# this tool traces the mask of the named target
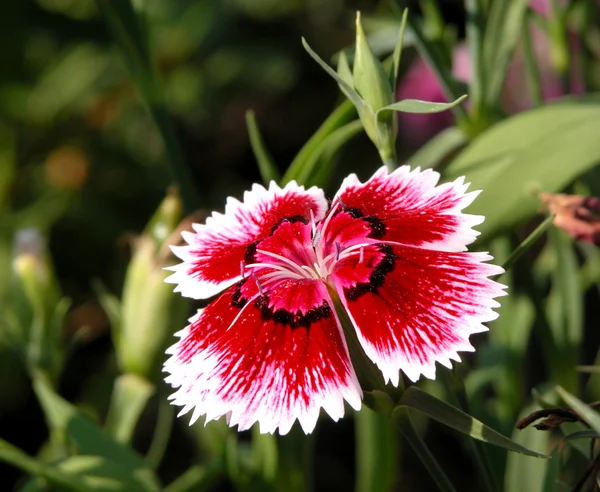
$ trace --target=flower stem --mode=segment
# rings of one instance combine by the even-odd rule
[[[531,248],[534,243],[549,229],[555,216],[556,215],[552,215],[547,218],[511,253],[509,257],[502,266],[507,272],[513,265],[527,250]]]
[[[489,456],[484,446],[480,441],[468,438],[467,440],[472,453],[480,470],[489,492],[497,492],[499,488]],[[461,410],[471,416],[470,406],[463,379],[456,370],[450,371],[444,370],[442,374],[449,395],[453,395]]]
[[[157,421],[155,429],[149,449],[146,456],[146,460],[155,468],[157,468],[161,461],[166,450],[171,434],[173,423],[173,408],[166,398],[162,397],[159,402]]]
[[[314,434],[305,435],[298,425],[294,425],[288,434],[279,438],[279,454],[276,484],[276,490],[291,492],[309,492],[313,490],[313,464]]]
[[[406,440],[426,468],[432,478],[436,483],[440,491],[445,492],[456,492],[456,490],[443,470],[417,432],[410,417],[409,410],[404,407],[397,407],[394,411],[393,420],[400,433]]]
[[[363,407],[355,416],[356,456],[356,492],[363,492],[392,490],[396,479],[398,444],[396,435],[393,431],[393,427],[389,419],[369,409]]]
[[[472,76],[471,82],[469,88],[469,93],[472,110],[471,118],[478,120],[485,110],[484,106],[485,102],[484,92],[485,86],[485,77],[482,52],[483,48],[483,24],[480,0],[465,0],[465,7],[467,16],[466,29],[468,48],[469,48]]]

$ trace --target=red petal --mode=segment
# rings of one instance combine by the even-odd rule
[[[454,182],[436,186],[440,176],[436,171],[426,170],[421,172],[418,168],[411,172],[409,166],[402,166],[390,174],[385,168],[381,168],[364,184],[359,181],[355,175],[350,175],[343,183],[337,195],[346,210],[370,222],[374,229],[371,236],[407,245],[447,251],[466,251],[466,245],[474,241],[478,233],[472,230],[472,226],[483,222],[483,217],[465,214],[460,211],[473,201],[479,192],[466,193],[467,186],[461,177]]]
[[[229,424],[243,430],[259,422],[261,432],[273,432],[278,428],[281,435],[287,433],[297,418],[306,433],[313,431],[321,406],[336,420],[344,414],[344,398],[355,408],[360,408],[362,394],[349,358],[347,348],[324,286],[320,281],[303,284],[304,289],[314,291],[303,296],[307,298],[319,299],[320,304],[304,315],[271,309],[266,295],[247,298],[254,289],[251,279],[227,291],[194,318],[189,326],[180,333],[181,340],[169,350],[172,356],[165,365],[165,370],[170,373],[166,380],[178,389],[172,397],[174,404],[183,406],[181,414],[193,409],[192,424],[200,415],[206,415],[207,421],[227,415]],[[296,295],[294,291],[288,294],[288,286],[282,284],[279,289],[271,290],[271,295],[283,298]]]
[[[306,190],[292,181],[281,190],[273,181],[268,190],[259,185],[254,185],[251,191],[245,193],[243,203],[233,198],[228,199],[224,214],[214,213],[206,221],[204,225],[194,224],[195,233],[186,232],[182,234],[188,245],[180,247],[172,247],[175,254],[181,258],[184,262],[171,268],[174,272],[166,281],[177,284],[175,290],[186,296],[198,299],[205,299],[215,295],[239,280],[241,269],[240,264],[248,255],[256,242],[270,235],[274,227],[283,220],[297,218],[307,221],[311,219],[311,211],[316,221],[324,216],[327,204],[321,189],[314,187]]]
[[[347,279],[335,277],[334,281],[357,332],[365,353],[378,365],[386,380],[398,385],[400,369],[414,382],[423,374],[432,380],[435,376],[435,362],[451,367],[450,359],[460,361],[457,351],[472,351],[469,335],[488,330],[482,323],[495,319],[498,315],[491,309],[499,305],[493,299],[504,294],[502,285],[486,277],[504,272],[502,268],[481,262],[491,259],[486,253],[449,253],[395,245],[381,245],[379,249],[387,254],[371,275],[371,282],[343,288],[348,284]]]

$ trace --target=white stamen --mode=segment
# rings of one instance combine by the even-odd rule
[[[322,234],[320,230],[315,230],[317,231],[313,233],[312,244],[312,246],[316,249],[320,240],[322,236]]]
[[[258,249],[257,248],[257,252],[277,259],[281,261],[287,265],[291,267],[297,272],[301,273],[305,278],[304,271],[301,266],[292,261],[285,257],[269,251]],[[265,267],[276,268],[278,265],[263,264]],[[279,268],[283,269],[280,265]],[[254,266],[255,264],[249,265]]]
[[[240,262],[240,274],[243,280],[244,278],[245,280],[245,263],[242,259]]]
[[[364,247],[362,246],[360,247],[359,260],[358,264],[362,264],[362,263],[364,259]]]
[[[252,275],[252,277],[256,284],[259,290],[259,292],[261,296],[264,295],[262,286],[255,272],[253,270]]]

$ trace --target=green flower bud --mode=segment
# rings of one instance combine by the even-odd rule
[[[7,320],[9,337],[13,345],[22,356],[29,370],[40,370],[46,373],[51,379],[56,380],[63,366],[64,361],[63,336],[63,321],[70,303],[68,299],[62,297],[48,254],[45,240],[36,229],[23,229],[15,235],[12,268],[12,287],[9,297]]]
[[[173,293],[172,286],[163,282],[169,273],[164,270],[169,254],[169,240],[180,223],[182,208],[179,196],[171,191],[160,205],[141,236],[134,241],[132,257],[126,273],[123,291],[119,322],[114,334],[118,360],[123,372],[136,374],[148,378],[156,374],[162,364],[162,355],[171,338],[174,327],[183,324],[187,315],[186,300]]]
[[[394,92],[392,87],[390,86],[389,77],[385,72],[381,63],[375,56],[367,41],[366,36],[362,27],[360,12],[357,12],[356,19],[356,30],[355,53],[353,68],[353,77],[354,87],[362,98],[364,102],[368,104],[374,112],[393,103],[394,101]]]
[[[351,72],[345,52],[340,53],[336,72],[315,53],[303,38],[303,45],[309,54],[338,84],[342,92],[356,108],[365,131],[377,148],[384,163],[391,169],[395,168],[395,144],[397,132],[397,122],[393,112],[430,113],[445,111],[464,101],[465,95],[450,103],[434,103],[410,99],[395,102],[395,93],[402,49],[403,38],[407,21],[408,13],[405,9],[400,25],[398,40],[393,54],[391,67],[388,74],[374,54],[368,43],[361,23],[360,12],[357,12],[356,25],[356,42],[353,68]]]

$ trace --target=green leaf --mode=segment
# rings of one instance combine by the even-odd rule
[[[357,109],[361,112],[364,105],[362,100],[358,93],[354,89],[354,88],[347,84],[345,80],[328,65],[325,61],[321,59],[317,53],[313,51],[304,38],[302,38],[302,43],[305,49],[308,53],[338,84],[343,92]]]
[[[398,407],[408,407],[419,411],[431,418],[447,426],[481,441],[501,447],[508,450],[524,454],[530,456],[546,458],[546,456],[542,454],[526,448],[500,434],[473,417],[445,402],[414,386],[412,386],[405,391],[398,404]],[[394,413],[399,409],[397,408]]]
[[[427,38],[423,30],[422,23],[413,16],[408,14],[407,21],[407,31],[409,35],[413,37],[419,53],[435,73],[437,79],[441,85],[448,100],[456,100],[461,92],[464,86],[455,80],[451,72],[451,68],[446,61],[443,53],[438,45]],[[459,123],[468,119],[467,113],[463,106],[454,106],[454,112],[458,119]]]
[[[133,471],[148,468],[142,457],[126,446],[121,445],[104,432],[88,418],[82,414],[71,404],[57,395],[44,376],[38,374],[34,377],[33,386],[43,410],[48,424],[52,432],[67,436],[77,448],[80,454],[100,456],[119,463]]]
[[[110,406],[106,420],[105,427],[106,432],[113,437],[119,442],[125,444],[130,442],[137,423],[141,414],[150,398],[155,391],[155,386],[143,378],[135,374],[125,374],[116,378],[113,389]]]
[[[467,98],[467,95],[463,95],[454,101],[449,103],[439,103],[419,100],[411,99],[406,99],[386,106],[378,110],[376,114],[378,119],[381,113],[387,111],[393,111],[417,114],[428,114],[441,112],[452,108],[460,103]]]
[[[255,159],[256,159],[262,179],[264,184],[268,185],[272,180],[278,182],[280,178],[276,165],[266,147],[257,124],[255,115],[253,111],[246,111],[246,123],[250,141]]]
[[[340,51],[338,58],[337,67],[337,72],[339,75],[349,86],[353,86],[353,77],[346,53],[344,51]]]
[[[282,184],[285,184],[298,175],[306,164],[308,160],[313,159],[312,155],[320,149],[323,141],[332,133],[353,119],[356,114],[355,109],[350,101],[344,101],[341,105],[337,107],[301,149],[288,168],[282,180]]]
[[[260,433],[259,425],[252,426],[252,446],[251,454],[254,461],[254,469],[264,482],[268,484],[273,484],[276,480],[278,465],[278,451],[277,438],[273,434],[265,433]]]
[[[596,433],[600,434],[600,414],[571,393],[567,391],[560,386],[556,386],[556,391],[561,398],[580,416],[582,420],[590,426]]]
[[[190,492],[210,490],[212,485],[220,479],[223,474],[222,465],[214,461],[205,466],[195,465],[188,469],[173,482],[164,488],[164,492]]]
[[[576,431],[568,434],[563,437],[563,442],[568,442],[573,440],[584,439],[596,439],[600,437],[600,433],[589,429],[585,429],[587,430]]]
[[[495,105],[499,101],[509,65],[515,47],[520,38],[529,0],[497,0],[491,2],[483,42],[483,57],[485,74],[487,83],[486,92],[487,100],[490,105]]]
[[[88,492],[89,488],[78,478],[56,468],[45,464],[29,456],[18,448],[0,438],[0,460],[13,466],[31,475],[43,477],[54,485],[60,487],[60,490],[65,490],[81,492]]]
[[[562,102],[521,113],[499,123],[482,134],[461,152],[446,168],[445,177],[449,180],[465,174],[472,190],[484,190],[467,212],[486,216],[485,222],[477,227],[481,234],[480,241],[485,242],[502,230],[511,230],[519,223],[534,216],[539,208],[538,192],[557,192],[597,163],[600,157],[596,124],[600,119],[600,97],[587,96],[567,99]]]
[[[398,454],[398,439],[394,428],[389,419],[367,408],[362,408],[355,416],[356,456],[356,492],[387,491],[392,490],[397,476],[397,469],[396,462]]]
[[[560,456],[552,456],[550,460],[541,460],[521,454],[515,453],[508,453],[504,479],[504,488],[505,492],[511,492],[521,490],[529,492],[544,492],[544,485],[546,474],[556,460],[560,461]],[[541,449],[548,449],[552,438],[552,434],[548,432],[543,432],[531,427],[520,430],[515,430],[511,438],[517,443],[528,448]],[[537,409],[535,406],[529,406],[520,412],[518,420],[527,416]]]
[[[149,470],[137,470],[133,472],[121,464],[103,457],[86,455],[87,456],[71,456],[57,465],[59,469],[73,476],[77,476],[83,483],[88,491],[125,492],[152,492],[161,490],[155,478]]]
[[[468,142],[467,136],[460,128],[453,126],[440,132],[431,139],[410,157],[408,161],[412,167],[419,167],[422,169],[434,168],[443,162],[443,160]]]
[[[406,25],[408,17],[408,9],[405,9],[402,15],[401,23],[400,28],[397,39],[394,49],[393,54],[393,62],[390,80],[390,86],[394,88],[397,87],[400,64],[402,51],[404,42],[404,38],[406,29]]]
[[[362,131],[363,127],[361,121],[353,121],[338,129],[326,138],[316,150],[295,179],[301,184],[306,184],[314,173],[318,163],[322,166],[318,171],[326,172],[328,167],[332,166],[334,162],[333,156],[352,138]],[[324,162],[320,161],[323,156],[329,157]]]
[[[584,309],[578,270],[578,260],[573,247],[573,241],[563,231],[553,228],[549,234],[549,246],[552,250],[555,260],[555,266],[552,270],[552,287],[546,305],[547,318],[559,356],[555,362],[555,368],[559,378],[553,381],[560,384],[569,391],[577,391],[579,376],[575,367],[580,359],[580,350],[582,345]]]

